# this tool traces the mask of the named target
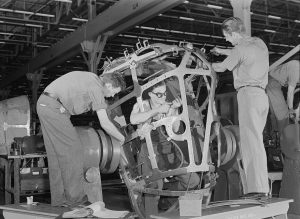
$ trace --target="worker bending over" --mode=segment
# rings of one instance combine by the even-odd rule
[[[84,113],[91,110],[96,111],[101,126],[106,132],[117,140],[122,144],[124,143],[124,137],[109,119],[106,110],[107,106],[105,101],[105,97],[112,97],[123,89],[125,85],[122,77],[115,73],[102,75],[99,77],[95,74],[90,72],[74,71],[60,77],[47,86],[37,102],[37,111],[41,125],[48,160],[50,184],[51,196],[51,204],[54,206],[74,206],[88,202],[87,197],[84,191],[83,158],[83,146],[75,129],[70,120],[70,116]]]

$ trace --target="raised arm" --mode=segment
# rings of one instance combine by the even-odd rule
[[[139,108],[138,104],[135,104],[131,113],[130,118],[130,122],[133,124],[139,124],[145,122],[149,119],[155,116],[160,113],[166,113],[169,111],[170,105],[166,104],[163,105],[157,108],[148,110],[144,112],[141,112]]]

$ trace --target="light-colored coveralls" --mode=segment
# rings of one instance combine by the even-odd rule
[[[277,120],[278,124],[278,130],[281,134],[282,129],[287,125],[289,112],[288,106],[282,91],[282,87],[292,86],[296,88],[296,85],[300,83],[300,62],[297,60],[292,60],[279,66],[269,73],[269,80],[268,85],[266,90],[269,98],[270,103],[270,107],[274,114]]]
[[[103,93],[103,83],[99,77],[94,73],[88,72],[74,71],[60,77],[47,86],[44,92],[47,92],[56,97],[55,98],[42,94],[37,103],[37,111],[41,125],[48,160],[50,184],[51,196],[51,203],[53,206],[70,205],[75,205],[88,200],[84,191],[83,160],[83,147],[76,130],[70,120],[70,115],[74,115],[81,114],[90,110],[104,109],[107,107]]]
[[[237,97],[238,103],[238,114],[240,131],[241,145],[240,150],[242,158],[242,162],[245,173],[246,181],[246,187],[244,184],[244,193],[250,193],[255,192],[268,193],[269,191],[266,153],[263,141],[263,130],[265,126],[269,108],[268,98],[264,90],[268,82],[269,56],[267,47],[261,39],[254,37],[244,37],[239,44],[234,47],[228,57],[223,61],[224,67],[233,72],[234,86],[238,91]]]

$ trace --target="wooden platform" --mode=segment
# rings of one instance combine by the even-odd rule
[[[290,199],[275,198],[271,198],[267,200],[267,205],[260,205],[246,204],[223,206],[215,207],[204,209],[202,211],[202,216],[191,216],[187,217],[179,216],[179,211],[175,211],[168,213],[161,214],[155,215],[151,215],[150,218],[159,219],[218,219],[255,219],[268,218],[273,217],[277,219],[287,219],[287,212],[289,207],[289,203],[293,201]]]
[[[63,207],[53,207],[49,204],[38,203],[38,205],[28,205],[25,203],[21,203],[17,204],[5,205],[1,206],[0,204],[0,209],[4,210],[3,211],[3,215],[5,219],[45,219],[62,218],[61,216],[64,212],[71,211],[71,209]],[[115,219],[113,218],[107,218],[110,219]],[[98,218],[96,217],[91,217],[94,218]],[[103,218],[99,218],[97,219],[101,219]]]
[[[64,212],[69,210],[67,208],[59,207],[53,207],[49,204],[39,204],[35,206],[36,205],[28,205],[25,203],[21,203],[19,204],[15,204],[0,206],[0,209],[3,209],[3,215],[5,219],[44,219],[55,218],[57,217]]]
[[[256,219],[272,217],[276,217],[276,219],[287,219],[287,212],[289,207],[289,203],[293,201],[289,199],[276,198],[272,198],[268,200],[266,205],[257,205],[245,204],[225,206],[214,207],[202,210],[202,216],[191,217],[180,217],[178,211],[163,214],[155,215],[150,215],[149,218],[164,219],[207,219]],[[5,219],[45,219],[56,218],[64,212],[69,210],[67,208],[53,207],[48,204],[44,204],[40,203],[36,206],[32,205],[28,205],[25,203],[23,204],[18,204],[4,205],[0,207],[3,211],[3,215]]]

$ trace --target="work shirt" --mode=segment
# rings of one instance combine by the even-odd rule
[[[277,80],[281,85],[282,86],[286,86],[290,85],[291,86],[296,87],[296,85],[300,83],[300,61],[296,60],[292,60],[279,66],[270,72],[270,76]]]
[[[243,86],[259,86],[265,88],[268,82],[269,57],[267,45],[260,39],[255,37],[247,37],[243,38],[241,42],[233,48],[230,54],[223,62],[224,67],[233,72],[234,83],[234,87],[237,89]]]
[[[77,115],[92,110],[96,111],[100,109],[106,109],[107,105],[104,98],[103,89],[104,84],[102,80],[95,74],[91,72],[77,71],[73,71],[62,76],[58,78],[46,87],[44,92],[47,92],[57,97],[62,104],[71,115]]]

